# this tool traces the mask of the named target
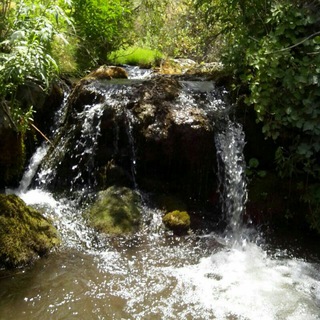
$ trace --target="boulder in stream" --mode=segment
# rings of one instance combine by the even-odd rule
[[[57,231],[50,221],[44,217],[36,210],[28,206],[16,195],[6,195],[0,194],[0,266],[10,268],[23,266],[29,264],[36,259],[48,253],[53,247],[57,246],[60,242]]]
[[[88,221],[88,224],[98,231],[110,235],[120,235],[131,234],[139,230],[141,219],[140,199],[138,194],[129,188],[113,186],[105,190],[99,192],[97,198],[85,213],[85,216]]]

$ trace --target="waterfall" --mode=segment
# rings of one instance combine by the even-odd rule
[[[136,172],[137,161],[136,154],[134,137],[133,132],[133,123],[134,121],[133,116],[130,110],[124,110],[124,114],[126,121],[126,132],[128,137],[128,141],[131,151],[131,174],[134,188],[138,190],[138,185],[136,181],[136,177],[137,171]]]
[[[229,119],[227,119],[227,123],[221,132],[217,132],[215,136],[215,141],[217,152],[217,158],[220,198],[223,213],[227,221],[228,235],[236,241],[240,240],[243,229],[242,220],[242,216],[245,208],[245,204],[247,197],[245,170],[245,161],[243,153],[243,149],[245,144],[245,140],[244,133],[240,124],[233,122]]]
[[[41,146],[32,158],[17,192],[26,203],[37,208],[50,219],[60,232],[63,245],[54,252],[25,269],[15,272],[13,276],[2,276],[0,269],[0,320],[93,318],[98,319],[210,319],[319,320],[320,296],[320,263],[312,256],[300,256],[293,251],[262,247],[249,239],[244,246],[247,229],[242,221],[247,197],[245,171],[245,162],[243,154],[245,139],[241,125],[229,119],[230,107],[224,100],[224,91],[219,92],[211,82],[185,81],[169,115],[175,118],[174,129],[185,128],[189,121],[193,127],[210,133],[217,129],[215,135],[207,135],[206,154],[208,146],[212,146],[213,158],[217,157],[220,198],[223,212],[227,227],[224,240],[214,233],[202,234],[203,230],[179,237],[173,235],[162,228],[162,217],[165,211],[159,206],[148,206],[153,199],[145,202],[143,209],[150,218],[149,225],[134,235],[117,237],[100,235],[88,226],[82,215],[85,209],[78,203],[83,194],[77,188],[77,183],[85,188],[94,187],[95,182],[92,176],[99,159],[92,159],[100,147],[107,149],[106,141],[108,137],[108,156],[125,165],[137,188],[136,176],[144,169],[136,166],[142,157],[151,155],[140,153],[139,139],[134,135],[140,127],[137,122],[143,113],[148,117],[149,127],[144,128],[150,135],[155,124],[160,138],[163,128],[152,118],[155,107],[149,99],[150,106],[139,113],[134,109],[130,89],[109,82],[91,90],[101,99],[83,103],[80,110],[73,110],[73,120],[66,130],[58,129],[53,132],[60,139],[48,158],[46,145]],[[58,171],[61,164],[73,173],[68,177],[72,191],[72,197],[64,197],[60,194],[46,191],[47,184],[65,172]],[[208,113],[214,115],[205,124],[201,123],[202,115]],[[112,116],[123,121],[112,125],[109,121]],[[35,175],[39,184],[35,190],[31,181]],[[197,138],[186,142],[198,146]],[[195,148],[194,154],[188,153],[188,157],[194,156],[199,149]],[[175,150],[177,157],[182,157],[180,150]],[[44,164],[36,174],[41,159]],[[104,119],[103,114],[107,107],[109,112]],[[163,117],[162,121],[170,121],[170,117]],[[70,139],[76,140],[70,149]],[[205,152],[201,157],[201,165],[205,159]],[[102,129],[110,131],[103,136]],[[216,174],[210,161],[211,171]]]
[[[23,175],[23,176],[20,182],[17,192],[18,194],[26,192],[29,187],[36,172],[40,164],[47,152],[49,147],[48,146],[46,142],[36,149],[36,151],[32,157],[31,158],[28,167]]]
[[[81,130],[81,134],[75,147],[73,156],[71,158],[75,157],[76,164],[72,166],[72,170],[74,173],[74,177],[72,182],[72,186],[70,191],[73,191],[74,186],[78,185],[86,185],[86,188],[90,188],[95,185],[95,181],[90,178],[91,172],[93,172],[95,164],[94,161],[94,155],[96,151],[98,136],[99,138],[100,132],[101,117],[104,110],[104,105],[99,103],[93,105],[86,105],[83,111],[77,114],[77,119],[82,126]]]

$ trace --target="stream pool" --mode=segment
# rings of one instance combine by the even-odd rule
[[[214,233],[199,235],[192,234],[182,237],[177,237],[165,232],[145,230],[138,234],[129,238],[96,239],[90,229],[84,227],[79,219],[76,219],[70,205],[63,201],[56,201],[48,194],[32,191],[22,196],[30,205],[40,201],[47,204],[48,213],[55,206],[56,222],[61,232],[64,244],[59,250],[39,260],[32,266],[9,273],[2,271],[0,275],[0,320],[41,319],[231,319],[255,319],[273,320],[280,319],[313,320],[320,319],[320,264],[316,258],[306,258],[292,251],[246,241],[230,244]]]

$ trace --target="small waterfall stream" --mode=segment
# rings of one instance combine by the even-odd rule
[[[168,320],[172,319],[285,320],[320,320],[320,263],[313,260],[303,259],[278,249],[268,250],[248,238],[242,220],[246,197],[245,166],[243,151],[245,141],[241,126],[227,119],[226,125],[214,138],[219,161],[221,201],[228,226],[225,234],[191,234],[181,237],[176,237],[161,228],[161,211],[145,206],[145,211],[154,216],[149,227],[130,237],[107,238],[99,236],[87,226],[81,215],[82,208],[77,200],[60,197],[46,190],[45,185],[55,174],[55,168],[45,167],[37,174],[38,188],[30,188],[30,183],[41,159],[45,156],[47,147],[39,147],[33,158],[17,192],[27,204],[40,208],[54,222],[62,236],[63,246],[59,250],[40,260],[32,267],[20,270],[8,277],[0,278],[0,319],[10,320],[31,319],[163,319]],[[103,104],[98,103],[82,112],[82,127],[78,150],[71,150],[78,161],[85,161],[85,168],[90,172],[94,166],[89,155],[93,152],[100,133],[99,129]],[[178,99],[185,102],[184,108],[191,108],[192,102],[189,93],[192,83],[187,83]],[[209,110],[215,110],[224,107],[219,95],[212,94]],[[132,174],[135,175],[136,156],[133,138],[128,137],[132,150]],[[77,167],[72,167],[75,173],[72,187],[82,179],[86,179]],[[67,140],[62,139],[55,152],[61,152]],[[127,114],[129,125],[127,134],[131,137],[130,118],[131,114]],[[111,94],[108,103],[117,104]],[[202,92],[211,92],[214,88],[210,86]],[[228,241],[219,241],[223,235]]]
[[[228,119],[225,128],[216,134],[215,138],[215,142],[217,150],[218,160],[220,192],[222,208],[222,210],[227,222],[227,234],[235,242],[240,242],[244,232],[244,226],[242,221],[247,195],[245,169],[245,161],[243,153],[243,149],[245,144],[245,140],[244,133],[240,124],[235,123]]]

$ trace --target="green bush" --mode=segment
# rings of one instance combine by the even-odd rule
[[[109,1],[89,0],[74,0],[72,13],[79,41],[78,46],[77,58],[79,65],[83,68],[90,68],[94,66],[100,65],[105,63],[107,54],[121,47],[130,36],[130,32],[132,29],[132,2],[129,0],[113,0]]]
[[[320,167],[317,160],[320,150],[320,105],[319,101],[320,91],[320,37],[318,17],[318,10],[320,5],[315,2],[285,1],[275,0],[251,2],[247,0],[239,1],[217,1],[197,0],[199,7],[207,12],[207,23],[220,26],[220,31],[224,36],[224,48],[222,57],[224,64],[234,75],[238,85],[235,86],[235,92],[245,92],[245,103],[255,108],[258,122],[262,122],[262,129],[265,136],[276,141],[279,147],[275,158],[281,177],[301,173],[306,173],[315,178],[320,180]]]
[[[25,106],[21,109],[19,103],[16,98],[16,93],[19,86],[24,84],[28,81],[37,84],[42,90],[47,90],[59,72],[59,68],[52,54],[52,42],[54,38],[60,31],[65,29],[67,25],[71,23],[64,11],[58,4],[61,1],[18,1],[12,8],[2,12],[2,16],[6,21],[6,27],[0,26],[1,37],[0,48],[0,104],[6,107],[6,112],[11,118],[15,122],[15,126],[18,131],[24,131],[32,117],[32,106]]]

